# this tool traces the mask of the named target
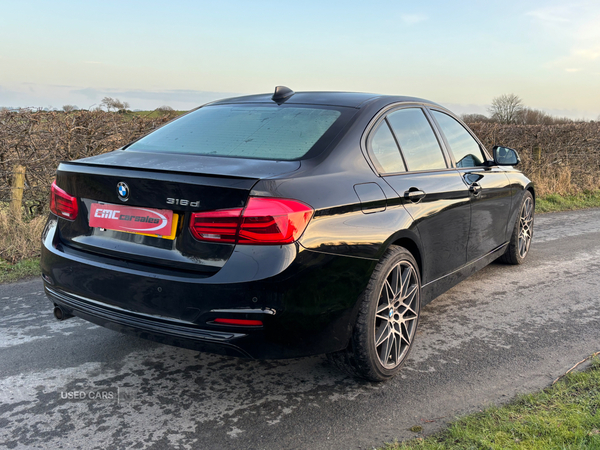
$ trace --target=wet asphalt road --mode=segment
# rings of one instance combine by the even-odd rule
[[[600,209],[538,216],[532,249],[526,264],[516,267],[493,263],[424,308],[415,346],[401,376],[383,385],[357,381],[338,372],[321,356],[295,360],[262,362],[207,355],[136,339],[88,323],[78,318],[56,322],[39,280],[0,286],[0,448],[84,448],[329,449],[369,448],[416,435],[407,429],[420,424],[426,433],[438,429],[454,417],[547,385],[577,362],[600,349]]]

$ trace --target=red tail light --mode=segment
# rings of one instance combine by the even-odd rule
[[[55,180],[51,187],[51,191],[50,208],[53,213],[58,216],[70,220],[75,220],[78,214],[78,206],[76,197],[73,197],[57,186]]]
[[[192,213],[190,224],[191,232],[196,239],[206,241],[213,241],[227,243],[235,243],[239,226],[241,216],[242,208],[221,210],[206,212]]]
[[[196,239],[204,241],[236,243],[241,244],[285,244],[295,242],[303,233],[314,212],[310,206],[295,200],[274,198],[266,198],[250,197],[245,209],[239,208],[196,213],[192,214],[190,225],[191,232]]]

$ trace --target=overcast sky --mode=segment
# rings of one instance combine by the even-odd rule
[[[443,104],[458,113],[485,112],[493,97],[506,93],[517,93],[527,106],[574,118],[596,119],[600,113],[600,1],[509,0],[463,1],[341,1],[313,0],[293,1],[123,1],[50,1],[0,0],[0,106],[60,107],[71,103],[87,109],[108,95],[130,103],[132,109],[153,109],[164,104],[179,109],[189,109],[208,101],[232,95],[271,92],[278,83],[296,90],[343,90],[419,96]]]

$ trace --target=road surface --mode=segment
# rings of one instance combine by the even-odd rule
[[[452,418],[548,385],[581,359],[600,349],[600,209],[537,216],[532,250],[524,266],[510,266],[494,263],[425,307],[414,348],[400,376],[384,384],[357,381],[335,370],[323,356],[283,361],[251,361],[197,353],[122,335],[75,318],[62,322],[55,321],[39,280],[0,286],[0,448],[90,448],[323,449],[353,449],[379,447],[384,443],[416,436],[408,428],[420,424],[426,433],[437,430]]]

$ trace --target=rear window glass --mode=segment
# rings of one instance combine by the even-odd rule
[[[301,158],[316,146],[323,148],[340,129],[339,121],[342,111],[335,109],[314,107],[263,105],[216,105],[201,108],[159,129],[129,146],[128,149],[141,151],[166,152],[264,159],[279,160],[292,160]]]
[[[422,110],[417,108],[409,108],[396,111],[388,115],[387,118],[400,146],[401,151],[404,156],[409,171],[413,171],[443,169],[447,167],[440,146],[434,133],[429,123]]]
[[[405,167],[397,145],[386,121],[383,121],[372,138],[371,142],[371,146],[374,156],[381,167],[381,170],[385,173],[390,173],[405,172]]]

